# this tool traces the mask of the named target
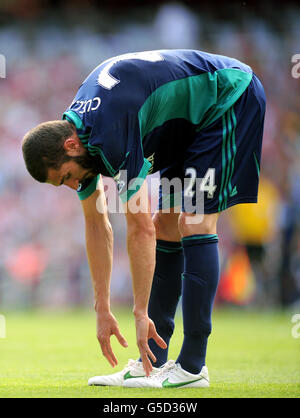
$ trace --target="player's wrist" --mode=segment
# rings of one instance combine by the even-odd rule
[[[133,309],[133,314],[136,320],[142,318],[148,317],[147,307],[142,307],[134,306]]]
[[[97,314],[102,315],[109,314],[111,312],[109,303],[104,303],[101,301],[96,300],[94,304],[94,309]]]

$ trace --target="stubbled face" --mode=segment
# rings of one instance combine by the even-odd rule
[[[75,190],[77,190],[80,183],[89,178],[93,178],[99,173],[99,169],[95,160],[87,151],[83,146],[78,137],[67,139],[64,145],[64,147],[69,160],[65,161],[58,170],[51,168],[48,171],[47,183],[51,184],[55,186],[65,185]]]

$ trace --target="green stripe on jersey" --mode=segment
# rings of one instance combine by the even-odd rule
[[[252,77],[252,73],[247,73],[241,70],[232,68],[218,70],[213,73],[208,72],[195,76],[190,76],[182,79],[169,82],[156,89],[147,99],[141,108],[138,114],[141,137],[142,139],[150,132],[157,127],[162,125],[169,120],[179,118],[186,119],[196,126],[198,130],[203,129],[220,117],[234,104],[246,89],[251,81]]]
[[[70,110],[63,114],[63,119],[70,119],[75,125],[76,129],[83,130],[85,129],[84,125],[81,119],[80,118],[74,111]]]
[[[113,177],[115,176],[117,171],[113,168],[105,156],[100,146],[96,146],[89,144],[88,145],[88,149],[89,153],[93,156],[100,155],[102,160],[106,167],[106,168],[111,176]]]
[[[124,192],[119,195],[120,199],[121,199],[122,203],[126,203],[140,188],[145,180],[146,177],[151,166],[151,164],[148,160],[144,158],[144,163],[137,177],[129,184],[129,188]]]
[[[83,123],[80,118],[74,111],[70,110],[64,113],[62,118],[63,120],[67,120],[74,124],[77,130],[84,130],[85,128]],[[88,142],[90,134],[78,134],[78,136],[83,144],[83,145],[86,149],[88,146]]]

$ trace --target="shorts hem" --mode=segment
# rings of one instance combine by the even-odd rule
[[[254,196],[246,197],[248,196],[244,196],[233,200],[230,200],[227,205],[225,209],[220,210],[219,211],[217,207],[215,207],[207,209],[204,208],[204,214],[207,214],[220,213],[233,206],[239,204],[253,203],[257,203],[257,196],[253,197]],[[185,212],[183,209],[182,212]]]
[[[238,204],[257,203],[257,196],[255,197],[251,196],[253,197],[239,197],[238,199],[230,200],[228,204],[227,203],[226,208],[220,210],[210,209],[207,212],[205,209],[205,214],[212,213],[220,213],[233,206]]]

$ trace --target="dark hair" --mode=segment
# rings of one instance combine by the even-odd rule
[[[64,162],[68,161],[72,158],[67,155],[63,146],[65,140],[73,135],[75,131],[75,127],[67,121],[56,120],[43,123],[30,130],[24,137],[22,143],[22,151],[27,170],[34,179],[43,183],[47,181],[48,173],[48,169],[51,168],[58,170]]]

